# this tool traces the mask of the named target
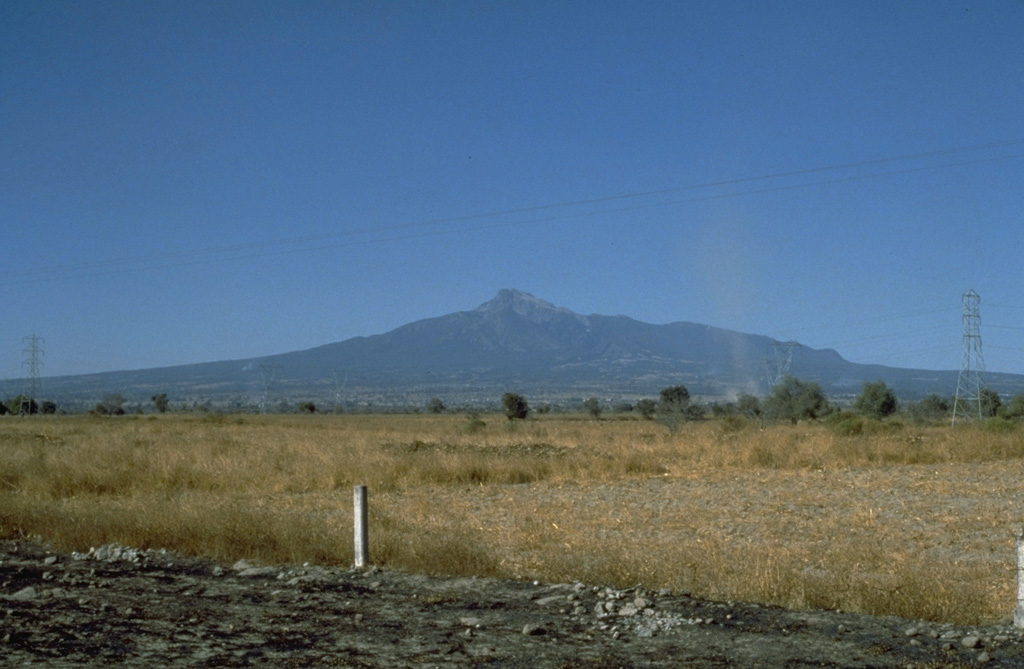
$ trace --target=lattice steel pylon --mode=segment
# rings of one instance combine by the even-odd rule
[[[17,410],[19,415],[28,415],[39,410],[39,404],[37,400],[41,392],[40,370],[43,365],[41,358],[43,354],[42,346],[44,339],[33,334],[22,339],[25,345],[23,349],[23,364],[27,372],[24,387],[19,406]],[[35,403],[35,411],[32,410]]]
[[[334,405],[333,409],[335,413],[341,413],[341,408],[342,390],[346,387],[348,378],[348,372],[346,371],[344,376],[344,380],[339,383],[339,372],[335,368],[332,372],[334,383]]]
[[[964,309],[962,318],[964,326],[962,359],[953,409],[952,424],[955,425],[959,416],[965,420],[981,419],[983,415],[984,361],[982,353],[982,341],[980,331],[980,296],[972,289],[963,294],[962,299]]]
[[[794,350],[798,345],[796,341],[783,342],[773,341],[769,345],[769,354],[765,361],[768,390],[769,394],[773,391],[774,387],[780,383],[784,377],[790,374]]]
[[[260,400],[259,407],[259,414],[265,414],[266,412],[271,390],[277,371],[280,369],[280,365],[267,363],[260,363],[259,368],[263,384],[263,393]]]

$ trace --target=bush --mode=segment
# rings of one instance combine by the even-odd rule
[[[466,434],[476,434],[486,427],[486,422],[480,419],[479,415],[474,413],[467,416],[468,422],[465,427]]]
[[[906,412],[916,424],[925,424],[934,422],[943,421],[949,418],[951,409],[951,401],[936,394],[931,394],[920,401],[906,407]]]
[[[26,414],[33,415],[39,413],[39,406],[36,400],[26,395],[19,395],[9,401],[8,409],[9,413],[22,415]]]
[[[124,415],[125,413],[123,406],[125,399],[121,394],[111,394],[106,396],[98,403],[95,406],[91,413],[103,416],[107,416]]]
[[[864,382],[861,394],[854,401],[854,408],[863,415],[880,420],[895,413],[898,408],[898,403],[895,395],[881,379],[875,382]]]
[[[758,397],[745,393],[740,393],[736,398],[735,408],[738,413],[744,416],[753,423],[763,427],[765,418],[761,402]]]
[[[657,410],[657,402],[649,398],[645,398],[637,401],[635,405],[635,409],[645,420],[652,420]]]
[[[506,392],[502,397],[502,403],[505,409],[505,413],[509,420],[523,420],[529,415],[529,407],[525,399],[516,393]]]
[[[1002,405],[1001,399],[998,393],[987,388],[982,388],[980,392],[983,416],[988,417],[993,417],[997,416]]]
[[[862,415],[843,411],[837,411],[826,417],[824,422],[831,432],[838,436],[850,436],[873,435],[898,431],[904,427],[902,423],[896,420],[882,421]]]
[[[987,418],[980,423],[981,428],[987,432],[998,434],[1010,433],[1016,430],[1018,423],[1014,421],[996,417]]]
[[[657,412],[661,423],[668,427],[671,432],[675,432],[689,419],[695,417],[695,412],[690,411],[690,395],[688,390],[685,386],[679,385],[665,388],[660,391],[660,397],[657,407]],[[701,408],[698,413],[704,414]]]
[[[721,418],[721,423],[724,433],[735,433],[740,432],[748,428],[750,424],[749,420],[741,416],[735,415],[728,415]]]
[[[999,411],[999,416],[1012,420],[1019,420],[1024,418],[1024,394],[1016,394],[1010,398],[1006,404],[1002,405]]]
[[[820,386],[816,383],[800,380],[791,376],[786,376],[773,390],[771,395],[764,401],[764,411],[772,420],[789,422],[795,424],[801,420],[815,420],[825,417],[834,410],[828,402]]]
[[[151,396],[151,400],[154,406],[159,413],[166,413],[169,408],[169,400],[166,393],[162,393]]]

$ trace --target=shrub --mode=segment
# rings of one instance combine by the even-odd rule
[[[125,399],[121,394],[109,394],[103,398],[100,402],[96,404],[92,412],[98,415],[108,416],[121,415],[126,414],[123,406]]]
[[[740,432],[746,429],[750,424],[746,418],[736,415],[726,415],[721,420],[721,424],[724,432],[729,433],[733,433]]]
[[[880,420],[897,412],[898,406],[897,398],[881,379],[874,382],[864,382],[861,394],[854,401],[854,408],[863,415]]]
[[[529,407],[526,400],[520,395],[512,392],[506,392],[502,397],[502,404],[505,410],[505,413],[509,420],[523,420],[529,415]]]
[[[916,424],[924,424],[946,420],[949,417],[951,409],[951,401],[936,394],[931,394],[920,401],[910,405],[906,408],[906,412],[914,422]]]
[[[831,414],[824,419],[825,424],[834,435],[841,436],[875,435],[882,433],[896,432],[904,428],[903,423],[894,420],[883,421],[865,416],[844,411],[838,411]]]
[[[467,416],[468,422],[465,427],[466,434],[476,434],[486,427],[486,422],[481,419],[478,414],[471,414]]]
[[[151,397],[151,400],[154,406],[159,413],[167,413],[169,406],[169,401],[166,393],[159,393]]]
[[[660,391],[660,397],[657,407],[660,422],[674,432],[680,428],[693,414],[690,410],[690,395],[688,390],[685,386],[679,385],[665,388]]]
[[[772,420],[789,422],[795,424],[801,420],[813,420],[823,418],[832,412],[832,407],[828,402],[820,386],[816,383],[801,380],[791,376],[786,376],[773,390],[771,395],[765,400],[764,407],[765,412]]]
[[[984,419],[980,424],[981,428],[988,432],[999,434],[1013,432],[1017,427],[1017,423],[1011,420],[997,417]]]
[[[657,410],[657,402],[649,398],[644,398],[637,401],[635,405],[635,409],[645,420],[652,420]]]
[[[855,436],[864,434],[867,419],[863,416],[847,412],[834,412],[825,422],[830,431],[839,436]]]
[[[1016,394],[1010,398],[1006,404],[1002,405],[999,411],[999,415],[1008,419],[1017,420],[1024,418],[1024,394]]]

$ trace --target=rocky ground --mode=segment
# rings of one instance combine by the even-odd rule
[[[107,546],[82,554],[59,554],[32,543],[0,541],[0,666],[39,665],[53,667],[114,664],[142,667],[260,666],[435,667],[950,667],[962,666],[1024,667],[1024,634],[1012,627],[969,628],[833,612],[794,612],[748,604],[706,602],[677,593],[611,589],[578,583],[552,584],[469,578],[442,579],[377,569],[353,570],[298,566],[223,565],[161,551],[143,551]]]

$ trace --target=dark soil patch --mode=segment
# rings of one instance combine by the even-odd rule
[[[105,547],[88,555],[53,553],[34,543],[0,541],[0,666],[39,664],[53,667],[115,664],[138,667],[270,666],[607,668],[618,667],[951,667],[963,666],[1024,667],[1024,645],[1020,631],[1010,626],[968,628],[891,618],[818,611],[796,612],[748,604],[708,602],[677,593],[618,590],[581,584],[549,584],[477,578],[438,578],[386,570],[356,570],[295,567],[228,566],[160,551],[138,551]]]

